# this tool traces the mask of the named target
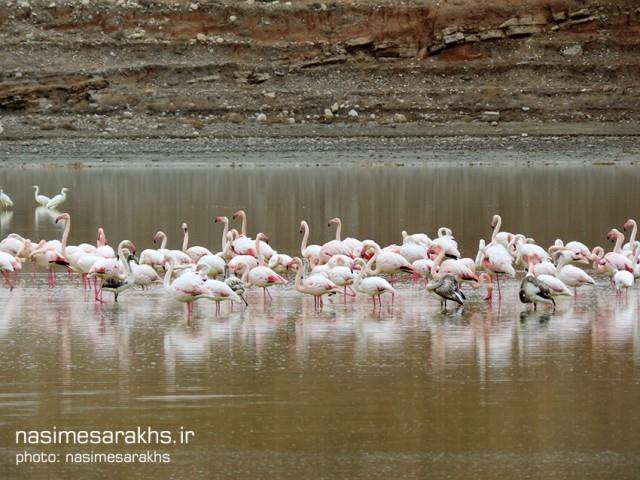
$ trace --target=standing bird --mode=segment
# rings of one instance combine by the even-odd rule
[[[208,290],[211,296],[210,299],[216,302],[216,313],[220,314],[220,305],[222,301],[229,301],[233,302],[241,300],[239,296],[227,283],[214,279],[208,279],[204,281],[204,285]]]
[[[548,304],[552,305],[552,311],[555,311],[555,301],[551,295],[550,289],[548,288],[535,278],[532,274],[528,273],[523,279],[520,286],[519,295],[520,301],[525,304],[534,304],[534,310],[537,310],[537,304],[540,303]]]
[[[245,291],[246,291],[245,287],[244,282],[238,278],[234,275],[227,275],[225,279],[224,278],[224,283],[230,287],[233,291],[235,293],[242,299],[246,306],[248,306],[248,302],[246,300],[244,296]],[[228,268],[226,273],[228,274]]]
[[[14,204],[10,197],[6,194],[4,193],[2,189],[0,189],[0,207],[7,209],[12,208]]]
[[[378,298],[379,306],[382,307],[381,295],[386,292],[391,293],[393,303],[396,291],[389,282],[381,277],[376,276],[364,277],[369,272],[375,260],[374,256],[365,264],[363,259],[359,258],[355,260],[354,265],[358,263],[362,268],[354,283],[354,287],[356,291],[363,293],[372,297],[374,310],[376,303],[376,297]]]
[[[173,281],[171,281],[176,261],[173,257],[169,257],[165,268],[166,272],[163,283],[165,291],[174,299],[180,302],[185,303],[187,307],[188,319],[192,318],[193,310],[193,302],[199,299],[204,298],[213,299],[209,291],[204,285],[204,281],[200,275],[192,271],[187,271]],[[185,265],[178,266],[184,268],[190,268]]]
[[[126,248],[121,249],[121,258],[119,259],[125,271],[123,274],[116,276],[106,278],[103,283],[101,289],[112,292],[114,295],[114,300],[117,304],[119,294],[135,286],[135,281],[130,262],[132,261],[132,257],[131,252]]]
[[[13,256],[8,253],[0,251],[0,271],[6,282],[11,291],[15,288],[15,284],[10,281],[9,274],[14,273],[21,268],[20,262]]]
[[[194,263],[199,261],[203,256],[208,255],[212,255],[212,252],[208,249],[204,247],[200,246],[193,246],[189,248],[188,245],[189,237],[188,228],[186,223],[182,223],[181,227],[184,233],[182,250]]]
[[[50,209],[55,209],[60,206],[60,205],[66,201],[66,194],[70,191],[68,188],[64,187],[61,189],[61,193],[55,196],[47,203],[46,207]]]
[[[613,276],[613,283],[615,287],[616,293],[616,297],[621,298],[622,294],[622,289],[624,289],[627,296],[628,296],[628,289],[632,287],[634,283],[634,275],[626,270],[618,270],[616,269]]]
[[[289,267],[296,265],[297,269],[295,281],[295,287],[297,291],[314,297],[314,307],[319,308],[323,307],[322,295],[334,294],[339,292],[339,287],[332,281],[327,278],[323,275],[313,274],[302,280],[303,266],[300,257],[296,257],[290,262]]]
[[[263,289],[263,295],[265,303],[267,295],[271,301],[272,299],[271,295],[268,290],[268,287],[278,284],[286,284],[287,282],[284,278],[276,273],[271,269],[265,266],[264,259],[261,253],[261,246],[262,240],[267,238],[264,234],[260,233],[256,236],[255,243],[255,249],[258,260],[258,266],[250,269],[248,264],[243,264],[245,267],[244,272],[242,276],[242,280],[247,288],[253,285],[257,286]]]
[[[35,190],[34,196],[36,203],[43,207],[46,207],[47,205],[51,200],[50,198],[44,195],[40,195],[39,192],[39,186],[37,185],[32,186]]]
[[[451,300],[462,306],[466,298],[464,294],[460,289],[459,284],[455,276],[451,274],[447,274],[441,277],[433,279],[426,287],[427,291],[439,297],[442,310],[446,311],[446,304],[447,300]]]

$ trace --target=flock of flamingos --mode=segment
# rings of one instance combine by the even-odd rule
[[[468,283],[473,287],[484,286],[487,291],[486,300],[492,300],[494,281],[501,299],[500,277],[516,277],[518,269],[525,272],[519,291],[519,300],[530,308],[544,303],[555,311],[555,296],[577,296],[577,288],[596,283],[583,268],[591,266],[595,273],[608,276],[618,296],[634,285],[634,279],[640,277],[640,242],[636,241],[637,225],[631,218],[623,226],[624,231],[631,228],[630,240],[624,244],[624,234],[615,228],[609,231],[607,238],[615,243],[610,253],[598,246],[591,250],[581,242],[556,240],[547,250],[524,235],[502,231],[502,218],[495,214],[491,221],[492,233],[490,241],[480,240],[475,258],[462,258],[452,231],[443,226],[432,239],[424,233],[402,234],[403,244],[381,247],[375,241],[341,237],[342,225],[340,218],[332,218],[328,224],[336,227],[336,238],[322,245],[308,243],[310,232],[306,220],[300,223],[301,244],[299,256],[292,257],[274,250],[263,232],[251,239],[247,234],[247,215],[240,209],[231,218],[241,220],[240,230],[230,227],[228,217],[217,216],[214,221],[223,225],[220,251],[215,253],[203,246],[190,246],[187,224],[182,224],[184,236],[181,250],[167,249],[167,235],[159,230],[153,239],[158,248],[141,250],[138,257],[135,245],[129,240],[122,240],[115,250],[109,245],[103,228],[98,229],[97,244],[67,245],[72,223],[67,212],[56,217],[56,223],[65,222],[61,240],[33,242],[14,232],[0,242],[0,270],[8,287],[13,290],[24,263],[31,262],[34,277],[38,267],[47,270],[49,288],[56,288],[56,268],[80,275],[85,289],[92,289],[97,302],[104,303],[103,291],[112,292],[117,303],[119,294],[134,287],[146,288],[161,282],[166,293],[176,300],[187,305],[188,317],[192,315],[194,301],[201,299],[214,301],[218,313],[222,301],[247,303],[244,294],[251,287],[263,288],[264,303],[271,300],[270,287],[288,283],[287,276],[295,272],[295,289],[313,297],[316,308],[323,308],[323,296],[341,294],[345,302],[357,292],[371,297],[374,309],[382,306],[382,295],[389,294],[392,303],[396,290],[393,285],[398,275],[408,274],[416,281],[425,281],[427,291],[439,299],[444,311],[449,300],[461,306],[466,300],[460,285]],[[34,186],[36,203],[53,210],[65,201],[68,188],[52,199],[39,194],[38,186]],[[0,207],[5,209],[13,207],[11,199],[0,189]]]

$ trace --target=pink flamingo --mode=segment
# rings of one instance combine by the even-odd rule
[[[393,304],[396,291],[395,290],[388,281],[381,277],[375,276],[364,276],[369,273],[375,259],[373,256],[365,265],[364,259],[358,258],[354,262],[362,267],[360,272],[356,278],[354,284],[355,291],[368,295],[372,298],[374,311],[376,304],[376,298],[378,299],[379,307],[382,308],[382,302],[381,295],[388,291],[391,295]]]
[[[328,225],[330,228],[333,224],[337,225],[335,239],[323,244],[320,250],[320,254],[318,258],[321,264],[327,263],[330,258],[335,255],[345,255],[354,258],[354,254],[351,250],[348,245],[344,244],[341,238],[341,221],[338,217],[329,220]]]
[[[333,282],[323,275],[310,275],[302,281],[302,274],[303,272],[302,263],[299,257],[294,257],[290,264],[291,268],[296,267],[295,287],[297,291],[314,297],[314,308],[321,308],[323,304],[322,296],[339,292],[339,287]]]
[[[478,282],[479,278],[475,273],[475,264],[472,259],[468,259],[473,265],[473,269],[470,269],[469,262],[455,259],[450,259],[443,261],[446,252],[444,248],[438,245],[432,248],[437,255],[432,267],[431,270],[433,278],[441,278],[448,274],[455,276],[458,281],[471,281]]]
[[[206,255],[212,255],[212,252],[208,249],[204,247],[198,246],[193,246],[189,248],[188,245],[189,237],[188,228],[186,223],[182,223],[181,227],[184,233],[182,251],[187,254],[194,263],[197,263],[200,258]]]
[[[0,251],[0,270],[11,292],[15,288],[15,284],[9,279],[9,274],[16,272],[21,269],[21,265],[19,261],[13,256],[6,252]]]
[[[374,250],[374,255],[371,259],[375,261],[376,268],[370,274],[375,276],[383,273],[393,275],[402,272],[414,274],[415,270],[412,264],[410,263],[400,254],[388,251],[382,251],[376,243],[365,240],[362,247],[361,256],[368,250]]]
[[[170,256],[165,267],[166,271],[163,282],[165,291],[175,300],[186,304],[187,307],[188,319],[191,319],[193,312],[193,302],[201,298],[213,299],[211,293],[204,284],[204,281],[200,275],[192,271],[185,272],[173,281],[171,281],[175,266],[175,260]],[[185,267],[183,264],[179,267]]]
[[[308,261],[310,256],[313,255],[317,258],[319,258],[321,249],[322,247],[319,245],[307,245],[309,234],[309,228],[307,222],[304,220],[302,220],[300,226],[300,232],[303,236],[302,242],[300,248],[302,257]]]
[[[272,297],[268,290],[268,287],[279,284],[286,284],[287,282],[283,277],[264,265],[264,258],[261,254],[261,240],[265,239],[266,241],[267,237],[263,233],[259,233],[256,237],[255,242],[255,248],[259,263],[257,267],[250,269],[246,265],[242,279],[247,289],[248,288],[253,285],[257,286],[263,289],[263,298],[265,302],[267,295],[271,301]]]

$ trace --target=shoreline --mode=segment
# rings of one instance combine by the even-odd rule
[[[0,169],[15,168],[65,168],[69,169],[137,167],[195,167],[346,167],[497,166],[582,166],[633,165],[640,160],[640,143],[635,128],[599,129],[593,124],[578,131],[549,134],[547,129],[520,131],[520,125],[493,127],[496,134],[484,134],[479,130],[469,129],[455,136],[450,128],[448,135],[419,135],[419,126],[394,128],[395,136],[382,136],[378,127],[341,129],[325,127],[321,134],[317,125],[305,126],[315,135],[301,135],[302,129],[295,130],[297,134],[277,134],[272,127],[257,129],[242,128],[234,134],[216,135],[143,137],[79,136],[70,131],[68,135],[40,138],[0,139]]]
[[[634,122],[557,122],[501,122],[494,125],[484,122],[411,123],[397,124],[361,123],[308,123],[304,124],[216,123],[206,124],[197,128],[182,119],[162,117],[121,118],[108,129],[102,129],[91,117],[59,117],[43,126],[38,119],[6,116],[2,118],[3,130],[0,134],[0,144],[13,141],[59,139],[168,139],[213,138],[218,139],[239,138],[341,138],[376,137],[392,138],[407,137],[459,137],[464,136],[483,137],[536,136],[616,136],[640,136],[640,123]]]

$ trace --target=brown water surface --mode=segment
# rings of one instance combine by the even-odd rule
[[[395,304],[374,312],[366,299],[328,301],[321,313],[290,286],[273,289],[274,303],[264,305],[259,291],[249,293],[250,308],[227,307],[216,317],[212,304],[199,302],[193,322],[186,323],[184,306],[165,297],[161,288],[123,293],[120,302],[97,307],[78,281],[59,274],[60,287],[48,290],[45,276],[23,274],[14,293],[0,287],[0,479],[86,478],[207,478],[260,479],[341,478],[566,479],[637,478],[640,467],[640,339],[638,329],[639,294],[634,288],[626,299],[616,300],[606,278],[597,277],[598,287],[581,289],[577,299],[560,300],[557,313],[526,313],[517,299],[518,280],[507,281],[502,302],[485,303],[482,291],[465,287],[469,298],[464,309],[443,314],[421,286],[402,281]],[[490,237],[490,215],[501,212],[505,230],[526,233],[546,245],[558,237],[605,245],[607,231],[638,213],[640,174],[636,167],[436,167],[428,168],[118,169],[0,171],[0,185],[17,203],[13,211],[0,214],[1,235],[16,231],[32,239],[57,238],[62,232],[49,211],[35,210],[31,186],[38,183],[46,194],[67,186],[72,190],[63,210],[72,214],[71,243],[94,242],[97,227],[104,226],[111,245],[126,237],[145,249],[158,229],[168,232],[171,249],[181,247],[180,222],[189,223],[192,243],[219,250],[221,227],[213,222],[214,216],[247,209],[250,233],[267,232],[276,250],[297,253],[301,218],[310,221],[312,242],[321,243],[333,237],[326,220],[341,215],[344,236],[376,239],[381,245],[401,241],[401,229],[430,233],[443,224],[452,228],[466,256],[474,256],[478,239]],[[54,428],[72,430],[152,429],[178,431],[182,427],[196,432],[189,445],[35,446],[15,445],[15,430],[46,430]],[[169,464],[66,464],[64,454],[92,452],[136,452],[152,450],[171,453]],[[26,451],[60,453],[60,463],[15,465],[16,454]]]

